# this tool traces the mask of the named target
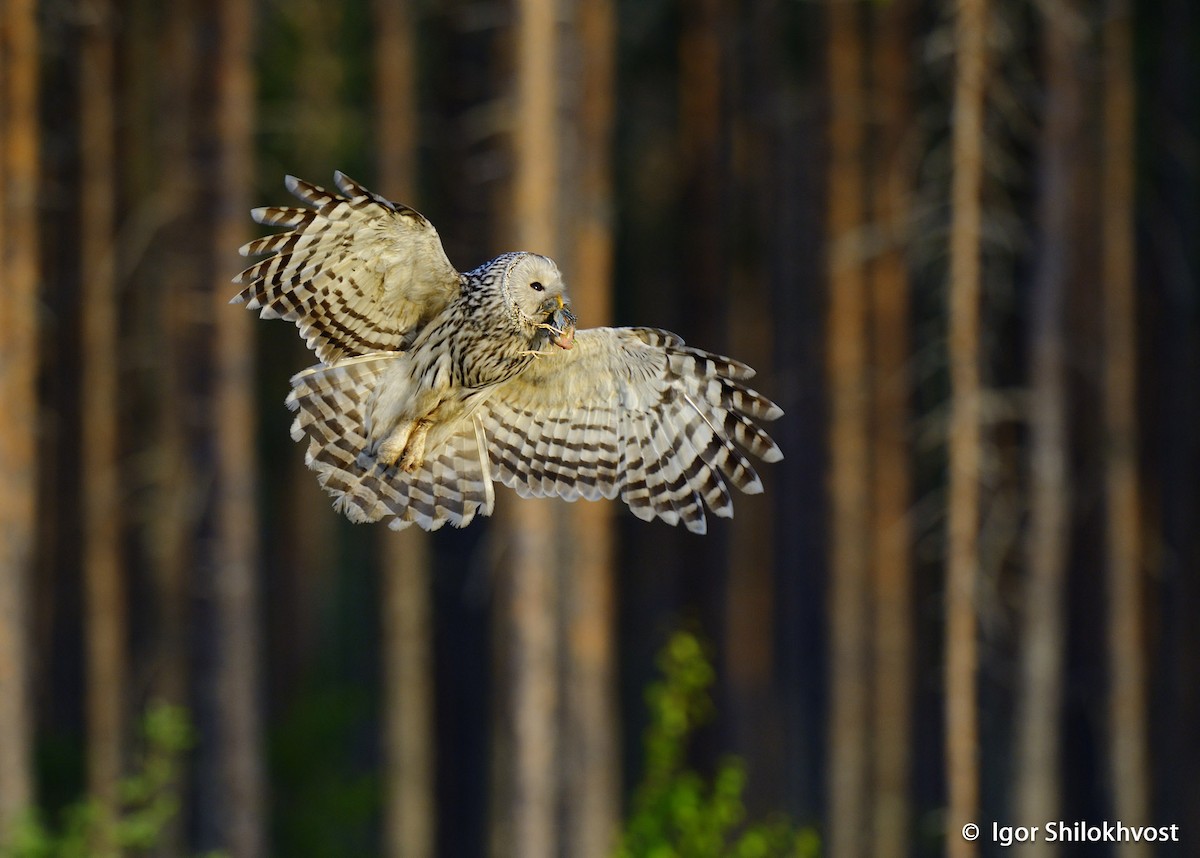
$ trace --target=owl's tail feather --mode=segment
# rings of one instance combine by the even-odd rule
[[[382,353],[344,360],[330,366],[320,365],[304,371],[292,378],[293,389],[286,402],[297,414],[290,431],[294,440],[309,439],[305,463],[318,474],[319,483],[335,498],[334,506],[354,522],[386,521],[391,529],[402,529],[414,523],[429,532],[449,523],[458,528],[467,525],[477,514],[490,515],[494,504],[494,493],[482,436],[473,421],[467,420],[449,438],[428,449],[423,466],[413,475],[394,465],[386,466],[370,453],[366,427],[366,405],[395,353]]]

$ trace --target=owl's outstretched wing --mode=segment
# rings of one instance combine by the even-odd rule
[[[775,420],[783,414],[779,407],[744,384],[755,374],[751,368],[728,358],[685,346],[680,338],[668,332],[641,328],[599,328],[577,331],[574,349],[543,354],[525,371],[497,388],[474,418],[482,424],[495,476],[523,496],[558,496],[568,500],[620,497],[640,519],[651,520],[656,517],[698,533],[706,532],[705,505],[717,516],[732,517],[733,512],[728,483],[749,494],[762,492],[762,483],[742,449],[769,463],[783,458],[780,449],[754,420]]]
[[[331,366],[319,365],[297,374],[292,380],[293,389],[286,403],[297,415],[292,426],[293,440],[309,439],[305,463],[318,474],[320,485],[335,498],[335,506],[354,522],[386,521],[391,529],[402,529],[414,523],[429,532],[448,524],[464,528],[478,514],[491,515],[495,495],[480,426],[468,418],[441,426],[429,454],[415,473],[408,473],[397,467],[384,465],[371,453],[367,429],[368,401],[397,353],[382,353],[347,359]]]
[[[745,384],[754,371],[737,361],[685,346],[679,338],[662,330],[602,328],[578,331],[573,349],[543,352],[521,375],[496,387],[474,411],[431,430],[426,458],[414,473],[380,463],[371,452],[366,429],[368,402],[397,353],[373,354],[315,367],[295,375],[288,406],[298,412],[291,433],[296,440],[308,438],[307,464],[318,473],[321,485],[336,498],[335,506],[355,521],[386,521],[391,528],[465,526],[477,515],[490,515],[493,505],[492,478],[497,478],[524,496],[556,495],[568,500],[620,497],[640,519],[659,518],[701,534],[707,529],[703,506],[725,518],[733,515],[729,483],[748,494],[763,488],[743,449],[770,463],[783,457],[779,449],[755,421],[778,419],[782,410]]]
[[[310,207],[266,207],[252,210],[253,219],[264,225],[287,227],[288,231],[256,239],[240,248],[242,255],[274,254],[241,272],[233,281],[246,286],[232,301],[260,311],[261,318],[283,318],[297,323],[300,333],[322,362],[329,364],[342,357],[405,349],[423,326],[440,312],[459,291],[461,276],[448,260],[435,228],[419,212],[374,194],[338,171],[334,178],[342,196],[290,176],[286,180],[287,189]]]

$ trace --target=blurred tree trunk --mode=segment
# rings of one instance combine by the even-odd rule
[[[492,802],[491,855],[545,858],[556,853],[558,836],[557,809],[559,742],[555,723],[559,696],[557,619],[560,601],[557,535],[562,519],[556,500],[515,500],[509,494],[500,508],[505,547],[496,594],[498,657],[497,729]],[[557,6],[554,0],[517,0],[514,11],[512,152],[514,169],[512,192],[501,223],[509,245],[557,256],[559,159]]]
[[[828,684],[827,660],[813,657],[827,645],[829,575],[796,574],[828,557],[828,510],[826,388],[829,379],[823,357],[826,347],[826,172],[827,136],[816,132],[825,116],[824,54],[826,4],[773,5],[784,17],[776,24],[782,70],[789,68],[792,51],[807,57],[809,75],[780,74],[775,77],[779,108],[772,112],[779,126],[770,157],[774,194],[769,231],[772,290],[770,307],[773,320],[778,401],[787,415],[771,428],[786,458],[772,467],[782,488],[771,499],[777,517],[774,610],[778,618],[774,672],[786,730],[776,752],[782,764],[788,812],[800,820],[820,819],[827,796],[827,708],[822,705]],[[799,39],[784,35],[793,21],[801,23]]]
[[[677,175],[679,181],[674,200],[678,225],[670,227],[669,239],[677,249],[670,279],[679,285],[664,291],[668,312],[678,318],[683,337],[711,349],[728,350],[728,305],[726,297],[730,273],[729,211],[731,206],[729,143],[727,133],[730,60],[726,46],[733,20],[733,8],[724,0],[682,0],[678,4],[678,100]],[[647,530],[636,537],[658,544],[668,563],[676,569],[674,607],[676,611],[695,612],[702,627],[723,634],[730,555],[728,538],[722,528],[713,527],[703,540],[695,539],[679,526],[664,533]],[[697,756],[715,756],[711,741],[701,740]],[[715,644],[724,651],[724,641],[718,638]],[[638,558],[649,556],[635,549]]]
[[[295,702],[303,692],[304,679],[318,663],[322,639],[322,609],[337,584],[336,544],[337,517],[330,514],[330,501],[300,454],[287,456],[281,502],[285,509],[282,556],[278,569],[288,580],[281,589],[282,599],[274,606],[283,634],[276,634],[271,653],[281,668],[270,678],[283,708]],[[345,111],[344,86],[350,59],[339,51],[339,40],[347,15],[347,5],[316,0],[299,0],[276,6],[273,26],[284,28],[296,42],[296,58],[285,72],[290,90],[280,113],[264,119],[291,130],[281,138],[287,171],[330,187],[332,167],[343,167],[341,140],[353,121]],[[269,330],[260,332],[272,339],[269,353],[273,371],[282,370],[285,378],[298,368],[315,364],[315,357],[294,330]]]
[[[562,549],[566,566],[562,579],[563,648],[562,827],[559,853],[582,858],[601,858],[611,853],[619,815],[619,742],[616,734],[614,562],[615,558],[613,502],[605,500],[570,504],[565,510],[568,531]],[[572,87],[565,99],[574,118],[569,177],[564,178],[559,202],[564,211],[571,212],[571,234],[561,242],[572,303],[582,328],[611,322],[613,254],[612,225],[612,143],[616,56],[615,8],[611,0],[576,0],[572,5],[571,60],[563,50],[560,61],[571,70]]]
[[[218,46],[214,62],[213,118],[216,132],[213,184],[215,213],[210,254],[214,264],[212,290],[214,321],[213,390],[214,404],[212,429],[216,462],[213,563],[218,650],[216,672],[218,730],[221,743],[220,769],[223,782],[224,843],[233,858],[253,858],[267,853],[265,839],[266,801],[260,704],[258,563],[259,559],[255,439],[253,315],[228,306],[230,277],[240,264],[235,250],[247,236],[247,217],[253,183],[254,97],[253,81],[252,6],[240,0],[221,0],[214,11]]]
[[[946,771],[949,809],[945,831],[947,856],[967,858],[978,854],[978,845],[961,837],[960,826],[976,821],[979,804],[979,722],[976,680],[978,662],[976,597],[980,564],[979,551],[981,436],[980,413],[981,386],[980,367],[982,192],[984,157],[984,119],[987,63],[987,0],[956,0],[955,41],[956,69],[952,116],[953,169],[949,249],[950,257],[948,358],[951,377],[951,402],[948,447],[949,480],[947,538],[945,663]]]
[[[1016,727],[1015,819],[1058,818],[1060,814],[1062,694],[1064,667],[1066,567],[1070,496],[1066,420],[1067,396],[1064,357],[1064,296],[1076,266],[1074,224],[1079,218],[1079,154],[1083,117],[1081,69],[1082,23],[1075,4],[1063,1],[1052,8],[1044,18],[1043,54],[1046,79],[1046,98],[1041,145],[1041,166],[1037,212],[1040,247],[1033,278],[1030,314],[1030,527],[1025,591],[1022,600],[1022,627]],[[1053,854],[1056,845],[1040,841],[1024,847],[1031,854]]]
[[[730,242],[730,270],[723,287],[728,308],[726,331],[730,353],[764,373],[774,366],[776,342],[768,320],[773,314],[768,238],[775,218],[774,195],[779,177],[771,150],[782,69],[778,39],[780,10],[769,0],[757,0],[739,9],[735,4],[729,10],[748,49],[730,52],[726,138],[730,149],[729,206],[725,206],[724,225],[742,224],[742,234]],[[773,674],[777,629],[775,621],[776,522],[785,520],[774,515],[779,495],[776,466],[761,471],[766,487],[764,494],[739,498],[737,513],[729,526],[730,545],[724,595],[721,599],[724,647],[720,663],[729,684],[733,747],[754,774],[747,783],[746,802],[751,815],[778,809],[785,764],[780,753],[779,738],[783,725]],[[768,375],[755,383],[777,397],[781,389]]]
[[[827,196],[829,307],[826,352],[830,405],[829,435],[831,532],[829,577],[831,622],[829,796],[829,855],[833,858],[856,858],[866,854],[868,823],[868,711],[870,638],[868,578],[870,555],[868,412],[866,263],[862,235],[865,224],[863,167],[865,102],[861,5],[853,0],[832,0],[828,6],[829,168]]]
[[[911,840],[911,758],[914,667],[911,537],[908,519],[912,499],[909,469],[908,422],[910,392],[908,331],[910,320],[907,257],[915,167],[907,139],[913,127],[911,38],[914,3],[909,0],[872,5],[873,43],[871,59],[874,142],[872,152],[871,217],[880,248],[870,267],[870,291],[873,355],[871,460],[873,467],[872,513],[874,606],[873,697],[872,735],[876,744],[872,755],[874,798],[871,854],[879,858],[899,858],[909,853]]]
[[[414,527],[401,532],[383,530],[381,575],[384,682],[384,726],[386,754],[384,824],[385,855],[391,858],[432,858],[436,850],[436,825],[433,643],[430,536]],[[374,0],[375,39],[374,50],[375,110],[379,192],[419,208],[419,194],[416,186],[419,120],[414,7],[396,0]]]
[[[383,615],[386,772],[385,797],[385,854],[394,858],[411,858],[436,855],[437,806],[434,781],[436,744],[434,713],[433,641],[430,540],[428,534],[413,528],[399,533],[388,531],[383,534],[382,590]]]
[[[0,495],[0,848],[8,841],[15,820],[33,800],[32,765],[32,724],[29,651],[27,637],[29,573],[32,566],[35,517],[37,399],[35,386],[37,370],[38,205],[39,142],[38,113],[39,69],[36,5],[32,0],[8,0],[0,9],[0,85],[3,89],[0,112],[4,127],[0,165],[0,214],[2,259],[0,278],[0,389],[7,415],[0,430],[0,477],[5,489]]]
[[[117,319],[122,353],[118,451],[122,489],[126,494],[122,525],[132,538],[121,545],[127,616],[126,716],[138,690],[151,700],[189,707],[189,601],[193,554],[195,467],[187,442],[186,375],[197,354],[188,334],[194,303],[185,299],[199,293],[200,266],[188,241],[178,236],[196,236],[192,168],[188,157],[196,64],[190,2],[180,0],[165,10],[153,0],[138,0],[125,4],[119,12],[116,172],[121,227],[116,232]],[[185,854],[187,811],[166,822],[150,855],[160,858]],[[182,760],[180,799],[185,808],[191,808],[190,777],[193,757]],[[139,592],[136,611],[128,595]]]
[[[111,826],[119,811],[118,783],[122,772],[127,675],[125,646],[127,638],[125,584],[120,546],[121,530],[118,448],[118,341],[115,266],[115,58],[114,43],[115,11],[108,0],[96,0],[86,7],[79,61],[80,214],[80,255],[82,259],[82,437],[86,439],[86,455],[80,456],[84,495],[84,555],[86,651],[88,792],[100,805],[102,823],[98,839],[90,848],[105,856],[114,849]]]
[[[679,166],[682,180],[683,254],[681,273],[687,288],[677,297],[682,315],[682,327],[692,336],[703,339],[711,347],[724,340],[727,333],[722,322],[728,269],[725,210],[727,198],[722,176],[728,168],[723,124],[727,116],[725,108],[725,60],[722,42],[731,23],[722,0],[683,0],[680,6],[682,16],[679,46]],[[712,563],[712,545],[694,547],[699,563]],[[695,540],[685,542],[690,548]]]
[[[1109,779],[1113,792],[1113,816],[1121,820],[1149,819],[1150,772],[1147,756],[1146,644],[1143,620],[1146,603],[1142,570],[1142,535],[1138,464],[1137,322],[1138,312],[1135,289],[1135,85],[1133,63],[1132,8],[1128,0],[1109,0],[1103,35],[1104,76],[1103,117],[1102,207],[1104,318],[1104,399],[1106,512],[1110,682],[1108,710]],[[1124,843],[1116,850],[1124,858],[1151,854],[1146,843]]]
[[[194,303],[185,299],[200,292],[201,269],[188,237],[201,228],[192,206],[199,184],[190,149],[195,133],[194,92],[199,65],[192,1],[173,2],[162,32],[152,28],[136,34],[160,45],[156,66],[163,72],[152,94],[150,111],[158,123],[148,129],[155,138],[156,159],[148,158],[144,141],[132,134],[124,146],[124,174],[136,182],[130,193],[137,196],[143,211],[155,211],[154,217],[167,221],[143,288],[153,306],[148,315],[145,348],[163,357],[153,362],[149,382],[156,418],[150,481],[153,485],[143,540],[154,584],[158,613],[155,646],[158,657],[152,680],[153,693],[172,704],[187,705],[190,669],[188,656],[189,580],[195,568],[190,542],[195,525],[194,490],[197,480],[188,434],[189,376],[195,360]],[[144,78],[147,55],[132,37],[126,69],[128,83]],[[133,24],[149,16],[133,16]]]
[[[1147,565],[1148,603],[1155,611],[1147,627],[1147,642],[1156,645],[1150,675],[1149,728],[1155,784],[1148,784],[1154,804],[1153,814],[1173,819],[1200,819],[1200,780],[1195,774],[1200,753],[1200,682],[1196,682],[1196,656],[1179,658],[1179,653],[1200,653],[1200,575],[1200,527],[1200,448],[1195,427],[1200,426],[1200,322],[1197,286],[1200,274],[1200,197],[1197,193],[1194,148],[1177,146],[1175,140],[1200,140],[1200,70],[1196,62],[1195,44],[1200,35],[1200,20],[1193,0],[1170,0],[1157,4],[1134,3],[1133,36],[1142,73],[1139,100],[1139,145],[1146,150],[1137,167],[1147,175],[1146,188],[1139,196],[1138,287],[1147,342],[1139,349],[1152,364],[1138,375],[1149,418],[1143,425],[1147,440],[1139,452],[1147,458],[1144,561]],[[1140,31],[1144,22],[1153,49],[1146,51]]]

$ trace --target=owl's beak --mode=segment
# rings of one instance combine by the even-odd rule
[[[546,324],[550,331],[550,342],[564,350],[573,348],[576,326],[576,318],[561,295],[557,295],[547,300],[545,306],[550,315]]]

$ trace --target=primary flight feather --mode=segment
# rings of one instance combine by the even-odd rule
[[[552,259],[532,253],[507,253],[465,274],[450,264],[434,227],[417,211],[374,194],[341,173],[334,174],[339,195],[289,176],[286,187],[308,207],[253,209],[252,216],[261,224],[288,228],[242,246],[242,255],[271,254],[237,276],[244,289],[233,299],[269,318],[292,320],[321,363],[294,376],[287,405],[297,412],[291,436],[309,440],[306,461],[341,510],[353,521],[385,521],[396,530],[414,523],[431,531],[448,523],[460,527],[493,510],[495,478],[524,496],[556,496],[569,500],[620,497],[638,517],[706,532],[705,507],[721,517],[733,516],[729,484],[751,495],[763,489],[746,452],[770,463],[783,458],[780,450],[757,422],[778,419],[779,407],[746,385],[754,370],[732,359],[689,347],[673,333],[645,328],[576,329],[561,274]]]

